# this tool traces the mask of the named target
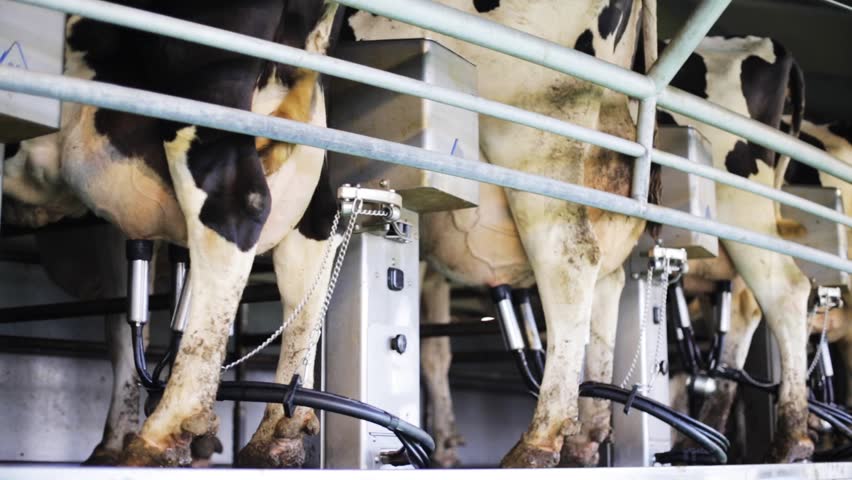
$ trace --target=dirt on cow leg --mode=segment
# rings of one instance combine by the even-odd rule
[[[273,258],[279,290],[282,298],[284,319],[289,318],[319,274],[320,278],[317,291],[305,305],[300,314],[294,317],[282,334],[282,343],[275,379],[279,383],[290,383],[295,374],[300,374],[304,388],[312,388],[314,380],[315,347],[318,337],[314,334],[323,301],[323,295],[331,274],[330,262],[323,271],[319,272],[321,260],[329,242],[337,242],[337,239],[315,240],[306,237],[298,230],[290,233],[274,250]],[[316,435],[319,430],[319,422],[312,409],[302,407],[296,408],[292,418],[287,418],[280,403],[267,405],[263,419],[249,442],[239,453],[237,462],[240,466],[266,468],[299,467],[306,461],[306,453],[304,442],[306,435]]]
[[[778,419],[776,436],[770,451],[770,461],[778,463],[790,463],[808,460],[814,452],[814,445],[807,433],[807,422],[808,418],[807,405],[803,408],[792,404],[784,404],[777,407]]]

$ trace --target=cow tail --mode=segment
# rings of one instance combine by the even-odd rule
[[[645,71],[647,72],[657,59],[658,55],[657,13],[657,0],[642,0],[642,21],[641,29],[643,37],[643,45],[642,45],[645,61]]]
[[[313,29],[308,36],[305,45],[305,49],[310,52],[315,53],[326,54],[330,49],[334,35],[333,36],[339,5],[336,1],[325,0],[322,7],[323,11],[319,19]]]
[[[788,126],[782,122],[782,127],[787,133],[795,138],[798,138],[804,118],[805,100],[805,82],[803,73],[795,59],[791,59],[791,65],[788,78],[787,99],[789,101],[791,113],[790,125]],[[784,184],[785,174],[790,162],[790,157],[786,155],[778,155],[775,167],[775,188],[780,189]]]

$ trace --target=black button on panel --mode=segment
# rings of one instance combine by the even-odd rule
[[[401,354],[402,354],[406,351],[407,347],[407,340],[406,336],[402,334],[399,334],[392,338],[391,339],[391,349]]]
[[[402,270],[392,267],[388,267],[387,280],[388,288],[393,291],[401,291],[404,287],[404,273]]]

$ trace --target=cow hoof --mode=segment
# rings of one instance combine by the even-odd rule
[[[771,450],[770,456],[770,460],[775,463],[792,463],[806,461],[810,459],[814,451],[814,443],[807,437],[796,439],[783,439],[776,441]]]
[[[559,466],[566,467],[594,467],[598,465],[599,461],[599,452],[600,444],[595,441],[584,439],[566,439],[563,445],[561,452]]]
[[[306,459],[306,452],[302,436],[295,438],[274,438],[266,442],[250,442],[239,453],[237,463],[240,467],[263,468],[297,468],[302,466]]]
[[[559,461],[559,451],[527,443],[524,439],[521,439],[503,459],[501,463],[501,468],[550,468],[556,466]]]
[[[452,468],[460,465],[460,460],[457,451],[453,448],[445,448],[436,450],[431,457],[431,463],[433,467],[440,468]]]
[[[218,437],[212,434],[207,434],[194,438],[190,446],[193,467],[210,467],[210,458],[216,453],[222,453],[224,447]]]
[[[190,466],[192,462],[188,441],[184,447],[183,442],[170,448],[162,449],[150,443],[140,436],[136,435],[125,448],[119,460],[119,464],[125,466],[156,466],[167,467]]]
[[[119,463],[121,452],[117,450],[113,450],[97,445],[92,453],[82,464],[84,466],[114,466]]]

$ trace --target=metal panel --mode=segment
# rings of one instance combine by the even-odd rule
[[[417,215],[404,209],[402,219],[412,224],[412,241],[403,243],[386,239],[383,232],[357,233],[353,235],[327,318],[325,334],[325,388],[336,394],[360,400],[388,411],[415,425],[420,424],[419,385],[419,237],[417,233]],[[380,453],[399,449],[401,445],[395,436],[382,427],[348,417],[327,413],[324,418],[324,465],[329,468],[375,469],[384,467],[377,459]],[[388,284],[388,270],[393,267],[403,271],[404,285],[401,291],[392,291]],[[391,339],[403,334],[408,342],[403,354],[392,349]]]
[[[416,97],[399,94],[372,86],[335,78],[330,85],[329,127],[335,128],[436,151],[473,161],[479,161],[478,116],[472,112]],[[329,153],[331,184],[337,186],[346,183],[378,188],[381,180],[386,180],[403,198],[407,208],[419,212],[450,210],[476,206],[479,201],[479,185],[475,182],[451,176],[338,153]],[[470,94],[476,94],[477,74],[475,66],[434,41],[421,39],[349,42],[336,48],[336,55],[343,59]]]
[[[661,205],[712,220],[716,220],[716,205],[715,184],[710,180],[667,167],[661,167],[662,196]],[[658,129],[656,141],[659,149],[682,157],[701,165],[712,166],[712,151],[708,140],[697,130],[691,127],[666,126]],[[663,226],[660,237],[665,247],[686,249],[690,259],[714,257],[718,256],[718,240],[715,236],[670,226]],[[642,249],[651,248],[647,236]]]
[[[6,0],[0,0],[0,66],[49,73],[62,73],[62,67],[65,29],[65,15],[59,12]],[[0,142],[11,142],[46,134],[58,129],[60,118],[60,104],[59,100],[2,91],[0,95]]]
[[[793,239],[798,242],[837,255],[842,258],[847,258],[848,247],[847,230],[844,226],[832,223],[803,211],[782,205],[781,210],[782,216],[800,223],[805,229],[804,235]],[[844,208],[840,191],[836,188],[830,187],[788,185],[783,187],[784,191],[810,200],[843,213]],[[797,259],[797,263],[804,273],[810,278],[815,286],[835,286],[848,289],[849,277],[848,273]]]
[[[649,374],[655,368],[654,359],[656,344],[660,334],[663,359],[668,366],[666,326],[665,321],[655,325],[647,311],[645,341],[640,343],[640,313],[646,310],[647,288],[645,270],[631,265],[647,265],[647,256],[640,257],[638,248],[624,266],[627,277],[620,301],[618,325],[613,364],[613,379],[617,382],[626,377],[637,348],[640,356],[630,383],[649,384],[651,379]],[[620,405],[614,405],[612,413],[614,449],[614,466],[652,466],[653,454],[671,450],[671,430],[669,426],[647,414],[634,410],[625,415]],[[668,374],[659,374],[653,383],[650,397],[666,405],[670,404]]]

